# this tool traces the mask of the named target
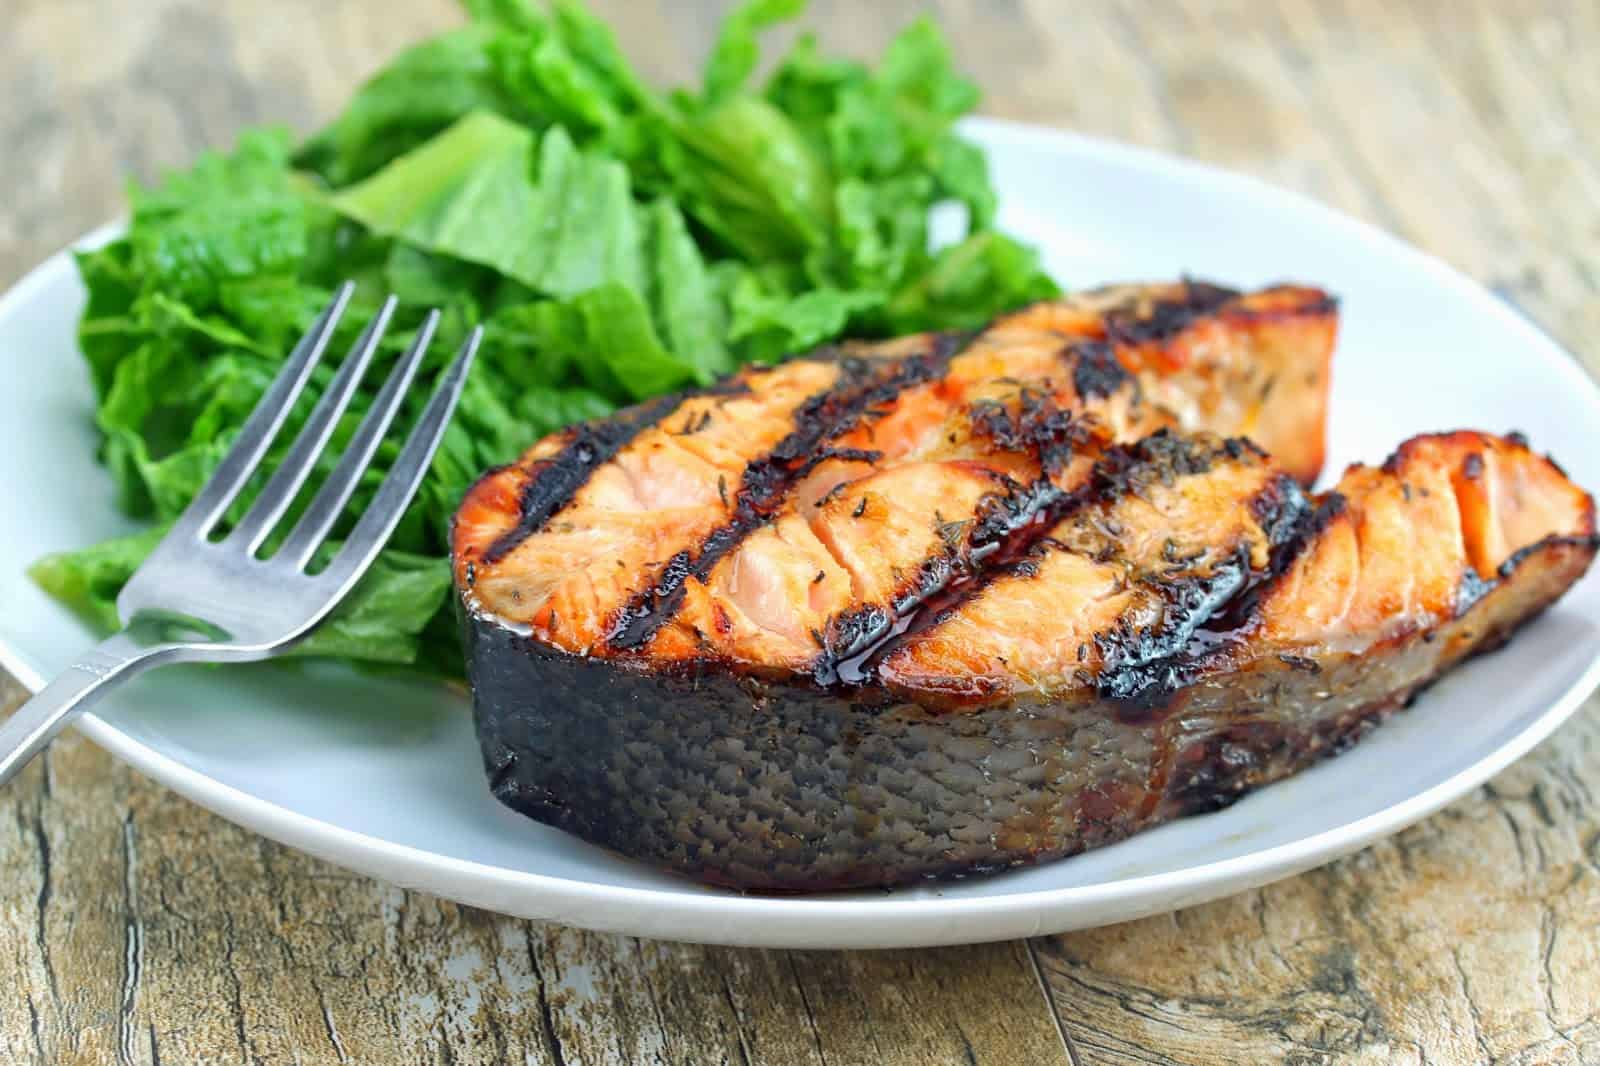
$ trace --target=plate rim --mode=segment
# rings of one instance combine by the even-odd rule
[[[669,889],[606,884],[456,858],[322,821],[218,781],[135,739],[92,713],[83,715],[76,727],[105,750],[150,778],[240,826],[358,873],[523,917],[666,939],[739,946],[879,948],[965,944],[1051,933],[1185,907],[1255,887],[1336,859],[1413,824],[1480,785],[1548,738],[1600,685],[1599,651],[1576,680],[1515,736],[1444,780],[1376,813],[1275,846],[1172,871],[1069,886],[983,896],[881,899],[731,895],[686,882]],[[1243,193],[1308,213],[1464,294],[1537,344],[1550,346],[1565,356],[1555,369],[1600,412],[1600,388],[1569,350],[1536,323],[1451,265],[1370,223],[1255,176],[1157,150],[1033,123],[982,116],[960,123],[989,147],[1003,143],[1046,148],[1169,176],[1230,184]],[[38,264],[0,296],[0,319],[27,303],[71,265],[71,252],[112,238],[126,223],[118,219],[97,228]],[[0,664],[33,693],[46,681],[34,664],[0,637]],[[1113,918],[1093,918],[1093,911],[1115,905]],[[441,874],[460,884],[441,888]],[[470,884],[496,891],[461,891]],[[982,915],[983,926],[967,923]]]

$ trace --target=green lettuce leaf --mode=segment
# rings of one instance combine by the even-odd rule
[[[982,154],[954,126],[978,99],[932,22],[913,22],[875,65],[829,55],[803,34],[761,83],[761,34],[802,12],[803,0],[747,0],[729,16],[696,86],[663,92],[645,83],[619,49],[613,31],[574,0],[465,0],[470,23],[405,50],[364,85],[335,120],[296,148],[284,130],[247,131],[232,151],[205,153],[188,169],[130,189],[131,223],[126,236],[76,258],[88,295],[78,334],[94,387],[101,456],[120,507],[151,522],[148,532],[42,558],[30,571],[39,584],[102,629],[116,624],[115,594],[214,470],[298,337],[343,280],[356,291],[330,349],[342,353],[389,292],[399,300],[390,331],[318,470],[325,475],[430,307],[443,312],[425,372],[436,373],[476,325],[487,339],[427,477],[376,566],[301,651],[458,677],[462,668],[449,596],[448,539],[451,515],[473,480],[554,430],[663,392],[709,382],[749,361],[769,362],[845,337],[977,326],[1003,310],[1056,292],[1031,250],[994,230],[995,196]],[[968,230],[942,251],[929,248],[929,211],[950,200],[965,206]],[[333,535],[343,536],[376,490],[400,443],[386,440]],[[275,464],[336,368],[330,357],[267,458]],[[400,418],[415,418],[427,396],[419,389]],[[252,484],[226,519],[236,521],[254,496]]]
[[[760,55],[758,36],[762,30],[796,17],[805,10],[805,0],[749,0],[725,18],[716,44],[708,61],[704,77],[703,98],[709,104],[717,104],[743,89],[759,63]]]
[[[153,189],[129,188],[134,215],[128,238],[134,259],[144,270],[157,272],[164,280],[163,293],[171,299],[204,303],[214,299],[219,285],[227,280],[293,274],[308,249],[308,208],[287,171],[288,135],[282,130],[248,131],[233,154],[206,153],[191,171],[170,175],[165,183]]]
[[[727,346],[727,315],[723,297],[679,209],[672,200],[663,198],[649,206],[646,221],[651,305],[667,348],[693,367],[697,379],[703,383],[735,369],[737,362]]]
[[[32,564],[28,574],[42,589],[74,611],[98,632],[107,633],[121,626],[114,602],[123,585],[164,536],[167,527],[157,526],[130,536],[109,540],[88,548],[46,555]]]
[[[490,267],[539,292],[562,297],[575,295],[605,282],[619,281],[636,291],[644,286],[639,223],[625,168],[614,161],[581,155],[565,131],[556,127],[539,142],[527,129],[488,112],[475,112],[360,183],[339,192],[329,201],[336,209],[377,234],[398,239],[413,247]]]
[[[528,33],[501,35],[491,49],[501,84],[526,112],[537,117],[529,124],[537,129],[561,125],[585,143],[595,139],[615,145],[630,141],[639,112],[656,108],[656,96],[640,81],[617,46],[612,29],[574,2],[557,2],[548,17],[537,17],[523,24]]]
[[[886,319],[890,332],[910,332],[917,329],[976,329],[993,317],[993,293],[1004,293],[1018,305],[1058,296],[1059,288],[1039,268],[1036,251],[996,232],[984,232],[943,250],[926,273],[912,280],[897,291],[887,308]]]
[[[303,145],[295,157],[298,164],[319,173],[336,188],[367,177],[398,156],[416,147],[470,112],[482,109],[517,115],[521,109],[501,81],[489,48],[508,31],[497,21],[485,19],[408,48],[364,86],[335,121]]]
[[[814,288],[793,296],[764,289],[757,275],[745,275],[732,288],[732,321],[730,335],[746,358],[760,362],[774,362],[789,354],[807,351],[842,334],[852,316],[877,307],[882,301],[881,294],[868,290],[845,290],[829,287]]]

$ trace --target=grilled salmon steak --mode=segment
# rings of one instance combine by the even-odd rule
[[[1314,289],[1281,288],[1243,295],[1199,283],[1114,289],[1026,309],[973,336],[925,335],[802,358],[558,433],[475,485],[456,516],[453,550],[479,734],[493,794],[516,810],[632,856],[708,882],[774,892],[890,884],[997,869],[1073,854],[1187,812],[1211,809],[1347,745],[1453,663],[1496,644],[1581,577],[1597,549],[1592,501],[1521,440],[1463,432],[1408,441],[1382,468],[1356,467],[1320,498],[1303,488],[1319,467],[1334,306]]]

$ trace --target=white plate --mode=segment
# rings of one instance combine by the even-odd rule
[[[743,897],[682,883],[503,810],[486,792],[464,695],[439,686],[365,679],[337,667],[173,668],[128,688],[80,726],[96,741],[153,778],[242,825],[352,869],[492,910],[639,935],[742,945],[860,947],[959,943],[1048,933],[1133,918],[1240,891],[1317,865],[1412,823],[1485,780],[1549,734],[1600,680],[1600,581],[1591,576],[1504,650],[1465,666],[1349,753],[1253,795],[1223,812],[1184,820],[1106,849],[1031,870],[936,887],[795,899]],[[1409,434],[1461,427],[1526,431],[1582,484],[1600,488],[1600,394],[1585,373],[1551,341],[1477,285],[1376,230],[1259,182],[1121,146],[994,121],[973,121],[967,128],[989,151],[1008,229],[1040,244],[1055,274],[1070,286],[1191,273],[1243,286],[1290,278],[1323,285],[1343,297],[1344,324],[1335,367],[1330,471],[1358,458],[1378,460]],[[22,566],[45,551],[84,544],[131,528],[113,509],[107,478],[92,460],[91,391],[72,336],[83,295],[68,257],[57,255],[0,300],[0,478],[10,510],[0,527],[0,661],[35,688],[86,645],[86,631],[23,577]]]

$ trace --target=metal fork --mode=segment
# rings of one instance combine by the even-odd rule
[[[8,781],[82,711],[112,687],[154,666],[187,661],[241,662],[273,657],[309,635],[332,611],[366,571],[392,533],[424,477],[460,395],[482,335],[474,330],[454,359],[371,503],[325,568],[313,574],[307,570],[368,467],[414,380],[438,323],[438,311],[431,311],[386,381],[337,464],[278,549],[264,559],[259,553],[303,486],[352,399],[392,317],[396,302],[391,296],[361,334],[284,458],[239,523],[218,541],[210,535],[257,470],[311,376],[349,302],[352,286],[346,283],[301,339],[210,479],[118,595],[117,609],[125,625],[43,688],[0,727],[0,785]]]

